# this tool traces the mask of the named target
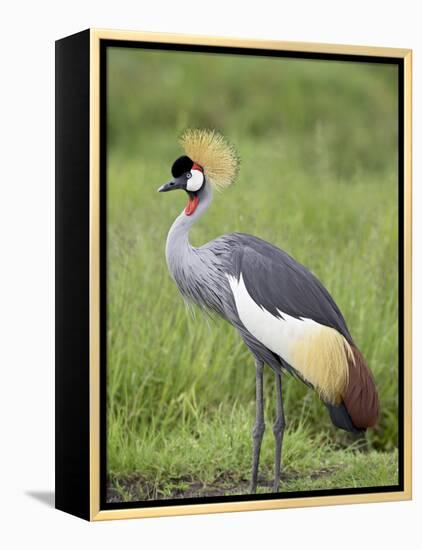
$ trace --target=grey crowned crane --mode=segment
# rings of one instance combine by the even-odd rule
[[[200,130],[187,130],[180,140],[186,154],[177,159],[172,166],[172,179],[157,190],[163,192],[181,189],[188,193],[188,205],[174,222],[168,234],[166,246],[166,258],[170,273],[184,299],[224,318],[235,327],[254,357],[256,369],[256,420],[253,430],[253,450],[251,492],[256,493],[260,450],[264,431],[263,374],[264,363],[275,373],[276,397],[276,418],[273,428],[275,440],[275,470],[273,490],[277,493],[280,483],[282,443],[285,426],[282,393],[282,373],[289,372],[314,389],[327,407],[333,424],[340,428],[357,434],[376,424],[379,412],[378,396],[372,375],[354,342],[342,314],[327,290],[311,272],[279,248],[257,237],[240,233],[233,233],[221,236],[195,249],[189,242],[189,231],[193,224],[202,217],[211,204],[214,188],[223,188],[231,184],[237,176],[239,162],[235,150],[222,135],[214,131]]]

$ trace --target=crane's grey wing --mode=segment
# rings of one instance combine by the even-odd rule
[[[228,263],[228,270],[230,274],[238,279],[242,276],[246,288],[253,301],[276,317],[282,318],[283,312],[294,318],[306,318],[335,329],[343,335],[349,343],[353,341],[342,314],[331,296],[319,280],[307,269],[283,251],[258,237],[238,233],[230,235],[233,243],[238,245],[233,247],[234,251]]]

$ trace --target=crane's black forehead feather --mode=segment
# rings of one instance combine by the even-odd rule
[[[193,163],[193,161],[187,156],[186,155],[179,157],[173,164],[171,170],[172,174],[175,178],[179,177],[186,172],[190,171],[192,169]]]

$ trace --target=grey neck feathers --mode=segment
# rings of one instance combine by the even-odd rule
[[[182,264],[188,264],[195,255],[196,249],[189,244],[189,231],[193,224],[205,213],[212,201],[212,190],[210,185],[206,183],[199,194],[199,203],[193,215],[187,216],[184,211],[177,217],[170,229],[167,237],[166,248],[166,256],[168,267],[173,278],[176,279],[177,272],[180,268]]]
[[[200,193],[199,203],[193,215],[187,217],[184,212],[175,220],[168,234],[166,246],[166,255],[169,271],[183,297],[189,302],[193,302],[206,311],[211,311],[228,318],[234,317],[230,312],[235,311],[227,278],[222,263],[222,253],[227,246],[224,239],[216,239],[198,248],[193,247],[189,242],[189,231],[191,227],[206,211],[212,200],[212,188],[207,184]],[[228,248],[225,253],[230,255]]]

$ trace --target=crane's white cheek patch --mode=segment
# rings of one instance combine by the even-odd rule
[[[307,318],[295,318],[279,310],[280,318],[276,317],[256,303],[249,294],[241,274],[239,281],[234,277],[227,275],[236,305],[239,317],[244,326],[259,342],[286,361],[300,373],[326,398],[332,402],[338,402],[347,384],[348,368],[348,357],[350,348],[342,336],[334,329],[327,327]]]
[[[186,189],[189,191],[194,192],[199,190],[202,186],[204,180],[204,176],[202,172],[198,170],[191,170],[192,177],[187,181],[187,184]]]

